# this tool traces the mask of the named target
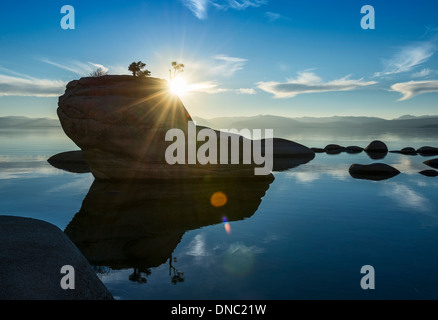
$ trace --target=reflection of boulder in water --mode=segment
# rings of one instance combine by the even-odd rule
[[[424,171],[420,171],[419,173],[425,176],[430,177],[437,177],[438,175],[438,171],[434,170],[422,170]]]
[[[93,265],[106,265],[116,269],[129,267],[146,268],[159,266],[167,261],[186,231],[222,222],[225,216],[229,222],[250,217],[254,214],[274,177],[270,175],[261,177],[251,177],[244,179],[177,180],[169,181],[150,181],[140,184],[125,184],[94,181],[80,209],[64,231]],[[215,200],[214,194],[222,195]]]
[[[64,152],[54,155],[47,160],[53,167],[70,172],[75,173],[87,173],[91,172],[89,167],[85,159],[83,151],[78,150],[76,151],[72,151]]]

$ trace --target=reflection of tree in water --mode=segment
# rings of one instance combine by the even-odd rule
[[[135,267],[133,273],[129,276],[129,280],[135,282],[142,283],[146,283],[147,281],[147,275],[148,277],[151,273],[151,272],[150,268],[148,268],[141,270]]]
[[[171,276],[171,283],[175,285],[179,282],[184,282],[184,273],[178,270],[172,265],[172,261],[175,262],[177,262],[177,258],[175,256],[172,260],[172,254],[169,259],[169,276]]]
[[[174,265],[172,264],[177,262],[177,258],[171,255],[169,259],[169,275],[171,278],[171,283],[175,285],[180,282],[184,282],[184,273],[180,271],[173,266]],[[134,268],[133,273],[129,276],[129,280],[134,282],[141,283],[139,284],[147,283],[147,278],[152,272],[150,268],[141,269],[139,268]]]

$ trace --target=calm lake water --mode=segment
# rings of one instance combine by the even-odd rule
[[[332,155],[318,154],[311,162],[286,171],[274,173],[275,181],[215,181],[125,185],[96,183],[90,173],[78,174],[66,172],[50,166],[46,160],[56,153],[78,149],[59,128],[31,130],[0,129],[0,214],[37,218],[55,224],[73,240],[95,268],[96,272],[116,299],[438,299],[438,178],[425,177],[417,172],[429,168],[421,162],[429,158],[389,153],[383,160],[371,160],[365,153]],[[417,148],[427,145],[438,147],[437,131],[372,132],[296,132],[283,130],[276,135],[313,147],[323,147],[330,143],[365,146],[374,139],[381,139],[392,150],[410,146]],[[382,181],[356,180],[349,175],[348,168],[353,163],[368,164],[373,162],[384,162],[402,171],[397,177]],[[375,268],[375,290],[363,290],[359,284],[363,275],[360,271],[365,264]],[[219,202],[225,200],[223,206],[212,205],[211,196],[219,193]]]

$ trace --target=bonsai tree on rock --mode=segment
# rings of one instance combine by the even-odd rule
[[[143,70],[146,66],[146,64],[140,61],[136,62],[133,62],[129,65],[128,70],[132,72],[134,77],[138,77],[142,78],[143,77],[147,77],[151,75],[151,72],[148,70],[147,69]]]
[[[173,69],[173,75],[172,73],[172,69],[169,69],[169,74],[170,80],[174,79],[179,73],[184,71],[184,64],[174,61],[170,63]]]

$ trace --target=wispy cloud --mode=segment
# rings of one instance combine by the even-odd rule
[[[268,19],[268,22],[273,22],[279,20],[290,20],[290,18],[282,15],[278,13],[272,12],[266,12],[265,15]]]
[[[92,65],[97,69],[101,69],[104,73],[106,73],[110,70],[108,68],[103,65],[90,62],[88,63]]]
[[[267,3],[266,0],[228,0],[217,1],[209,0],[182,0],[183,5],[187,7],[199,20],[204,20],[208,18],[208,10],[210,6],[224,11],[229,9],[238,10],[244,10],[250,7],[258,7]]]
[[[99,64],[91,62],[71,61],[67,63],[60,63],[47,59],[40,59],[40,61],[48,64],[71,72],[77,74],[81,76],[86,76],[88,75],[96,69],[100,68],[106,72],[108,72],[109,69],[101,64]]]
[[[65,91],[66,82],[57,80],[39,79],[27,76],[23,77],[11,76],[0,74],[0,96],[24,96],[47,97],[55,97],[60,95]]]
[[[188,85],[188,92],[214,94],[230,92],[240,94],[245,94],[252,95],[257,93],[255,89],[251,88],[238,88],[240,89],[222,88],[220,84],[214,81],[203,81],[205,82],[201,82],[193,83]]]
[[[207,18],[207,9],[209,4],[209,0],[183,0],[183,3],[198,19],[203,20]]]
[[[383,71],[375,73],[374,76],[377,77],[384,76],[406,72],[410,71],[417,66],[422,64],[429,60],[429,59],[434,53],[436,48],[433,42],[422,42],[422,43],[412,46],[405,47],[392,58],[384,61],[385,66]]]
[[[217,55],[212,57],[213,60],[210,68],[208,68],[209,72],[212,74],[227,77],[231,77],[235,73],[240,70],[242,70],[247,61],[247,59],[229,56],[221,54],[222,55]]]
[[[257,82],[258,88],[259,88],[269,93],[273,94],[275,98],[292,98],[299,94],[308,93],[330,92],[337,91],[348,91],[353,90],[359,87],[369,86],[378,83],[374,81],[363,81],[363,79],[349,79],[350,75],[343,78],[327,82],[323,82],[322,79],[312,72],[299,72],[297,79],[287,79],[287,82],[276,82],[272,81],[268,82]]]
[[[425,68],[420,71],[416,72],[412,74],[412,77],[417,78],[425,77],[433,73],[433,70],[426,68]]]
[[[415,96],[420,94],[434,92],[438,92],[438,80],[431,80],[429,81],[411,81],[407,82],[397,83],[391,86],[392,91],[396,91],[404,95],[397,101],[403,101],[411,98]]]
[[[268,1],[264,0],[239,0],[241,1],[233,0],[226,0],[228,1],[223,1],[222,5],[224,9],[233,8],[231,9],[240,10],[244,10],[248,8],[249,7],[259,7],[268,3]]]

